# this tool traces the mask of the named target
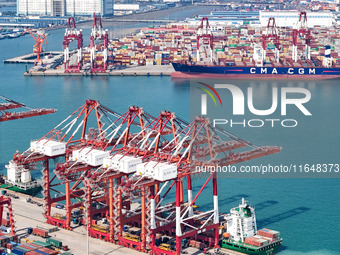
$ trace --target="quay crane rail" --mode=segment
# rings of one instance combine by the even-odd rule
[[[48,108],[44,108],[40,109],[38,108],[33,108],[18,102],[12,100],[4,96],[0,95],[0,101],[1,99],[5,102],[0,102],[0,122],[12,120],[25,118],[43,115],[54,113],[58,110]],[[8,110],[16,109],[18,108],[24,108],[28,109],[27,111],[17,112],[11,112]]]
[[[169,111],[163,111],[155,118],[138,106],[130,106],[127,112],[121,115],[93,100],[87,100],[85,104],[79,108],[42,138],[36,141],[32,141],[29,149],[23,153],[16,153],[11,161],[29,171],[37,170],[36,163],[42,163],[44,207],[44,215],[49,223],[72,231],[73,210],[82,206],[81,221],[86,226],[90,236],[153,254],[181,254],[182,240],[198,239],[207,241],[211,247],[218,247],[219,214],[218,210],[217,173],[209,171],[201,176],[203,182],[194,196],[193,190],[192,177],[201,173],[196,167],[226,166],[279,152],[282,148],[274,146],[256,146],[222,129],[213,127],[207,118],[199,117],[188,123]],[[194,204],[207,188],[212,181],[212,195],[206,196],[213,208],[202,211],[194,210]],[[172,250],[166,251],[157,246],[155,240],[157,234],[173,235],[176,241]],[[65,201],[66,216],[52,215],[52,203]],[[141,227],[140,236],[130,235],[125,230],[125,225]],[[57,159],[62,163],[57,163],[52,174],[49,168],[49,159]],[[105,219],[106,226],[98,225],[93,221],[98,217]],[[187,185],[187,202],[184,198],[185,181]],[[86,127],[91,123],[96,123],[96,129]],[[171,196],[171,192],[175,192],[175,197]]]

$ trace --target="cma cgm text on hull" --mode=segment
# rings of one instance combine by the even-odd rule
[[[340,78],[340,68],[309,67],[276,67],[232,66],[204,65],[185,63],[187,64],[177,63],[171,63],[176,71],[170,75],[174,78],[222,78],[245,79],[255,78],[266,79],[329,79]]]

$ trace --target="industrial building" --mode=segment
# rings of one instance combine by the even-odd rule
[[[259,23],[259,12],[257,11],[212,11],[210,15],[200,15],[196,18],[191,18],[186,20],[186,24],[197,27],[198,26],[199,26],[203,17],[207,17],[209,19],[209,23],[212,30],[215,31],[223,30],[226,26],[232,26],[232,25],[236,26],[253,24],[254,25],[258,25]]]
[[[300,12],[298,11],[276,11],[274,12],[260,11],[259,18],[261,26],[267,26],[268,22],[268,19],[272,17],[275,18],[276,26],[279,27],[292,27],[296,25],[299,19],[299,16]],[[312,28],[315,26],[321,26],[330,27],[332,26],[333,18],[333,14],[329,11],[321,11],[319,12],[307,12],[308,27]]]
[[[17,15],[39,15],[62,16],[92,16],[94,12],[103,14],[101,16],[108,16],[113,15],[113,0],[94,0],[90,1],[78,0],[17,0]]]

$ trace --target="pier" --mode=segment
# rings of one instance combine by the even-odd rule
[[[34,62],[36,58],[36,53],[32,53],[28,54],[12,58],[4,60],[4,63],[21,63],[34,64]],[[63,52],[55,51],[47,51],[49,52],[44,52],[41,54],[40,55],[43,59],[44,57],[44,62],[50,63],[54,62],[62,57],[63,57]]]
[[[175,71],[172,65],[157,65],[135,66],[111,66],[106,72],[100,73],[91,73],[89,68],[85,69],[78,73],[65,73],[62,65],[60,69],[45,69],[39,66],[34,66],[23,75],[28,76],[170,76],[171,73]]]

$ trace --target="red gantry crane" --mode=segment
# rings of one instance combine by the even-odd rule
[[[213,52],[213,36],[212,31],[210,27],[209,22],[207,17],[203,17],[200,24],[197,29],[196,36],[197,34],[197,61],[200,61],[201,58],[206,59],[207,59],[211,62],[212,62]]]
[[[266,33],[262,35],[262,59],[261,57],[262,67],[264,62],[266,58],[267,41],[268,41],[272,42],[275,46],[275,59],[278,63],[279,62],[280,44],[279,39],[280,41],[279,33],[278,35],[278,30],[276,26],[275,19],[274,17],[270,17],[268,20],[267,29],[266,28]]]
[[[14,237],[15,233],[15,223],[14,219],[12,206],[11,202],[11,198],[2,196],[0,198],[0,221],[2,224],[3,214],[4,208],[7,206],[9,221],[9,226],[11,229],[11,233]]]
[[[19,103],[1,95],[0,96],[0,100],[2,99],[3,103],[0,102],[0,122],[6,121],[31,117],[54,113],[57,111],[54,109],[45,108],[41,109],[37,108],[32,108],[21,103]],[[24,108],[28,109],[27,111],[17,112],[10,111],[8,110],[16,109],[18,108]]]
[[[78,30],[76,26],[75,19],[72,17],[68,19],[68,21],[67,26],[65,30],[63,45],[64,45],[64,63],[65,73],[67,73],[74,72],[79,73],[82,68],[83,54],[82,50],[83,44],[83,40],[82,29]],[[77,65],[75,66],[70,65],[70,60],[69,47],[70,43],[75,40],[77,41]]]
[[[296,28],[293,29],[293,47],[292,58],[294,62],[298,62],[298,51],[297,46],[298,36],[304,36],[306,45],[305,50],[305,58],[310,61],[310,46],[311,38],[312,40],[311,34],[308,28],[307,19],[307,13],[305,12],[300,12],[299,17],[299,19],[296,25]]]
[[[36,32],[31,31],[33,30],[28,29],[25,31],[28,31],[35,41],[36,43],[33,47],[33,53],[35,53],[37,54],[37,58],[34,63],[36,66],[37,64],[38,63],[43,64],[43,60],[40,57],[40,55],[43,51],[43,42],[44,44],[44,41],[47,46],[46,34],[40,31]]]
[[[207,118],[197,117],[189,124],[171,112],[163,110],[157,118],[147,113],[140,107],[132,106],[122,116],[93,100],[87,100],[85,104],[78,109],[38,141],[32,141],[29,149],[23,153],[14,155],[12,162],[34,172],[37,162],[42,162],[44,209],[44,214],[48,223],[71,230],[79,220],[85,225],[90,236],[152,254],[180,254],[183,244],[195,240],[216,248],[219,242],[219,219],[217,177],[216,172],[208,170],[204,173],[199,169],[230,165],[279,152],[281,148],[273,146],[257,147],[220,128],[213,127]],[[206,195],[204,199],[208,204],[198,211],[194,207],[195,202],[207,189],[209,185],[212,189],[211,195]],[[65,202],[66,215],[53,214],[52,205],[57,202]],[[50,171],[49,159],[58,158],[64,162],[55,165],[52,175]],[[200,187],[193,189],[192,178],[199,173],[201,178]],[[155,240],[161,237],[170,243],[165,249]],[[96,124],[96,129],[87,127],[88,123]]]
[[[101,17],[99,13],[97,17],[95,13],[94,12],[93,18],[94,16],[94,22],[91,33],[90,42],[90,52],[91,68],[91,72],[106,72],[107,68],[108,52],[108,29],[104,30],[102,26]],[[95,43],[96,40],[103,40],[103,42],[101,46],[102,52],[102,61],[98,61],[98,56],[96,56],[97,48],[96,50],[97,46]]]

